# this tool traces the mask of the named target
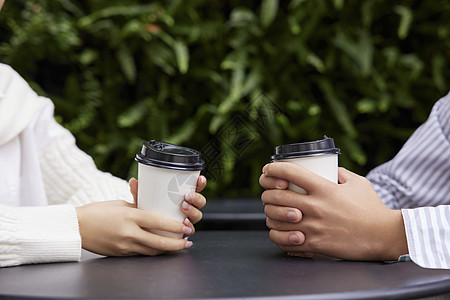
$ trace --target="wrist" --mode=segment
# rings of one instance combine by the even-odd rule
[[[81,244],[82,248],[86,249],[85,246],[86,241],[85,240],[85,235],[83,223],[83,206],[80,206],[75,208],[76,213],[78,222],[79,232],[81,240]]]
[[[384,235],[382,251],[381,255],[383,260],[397,260],[402,255],[408,254],[408,249],[406,235],[403,218],[401,210],[390,210],[389,216],[387,219],[386,226],[384,231]]]

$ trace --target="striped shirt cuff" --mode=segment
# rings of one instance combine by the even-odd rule
[[[425,268],[444,269],[450,269],[450,205],[443,205],[436,207],[426,207],[411,209],[402,209],[408,246],[409,253],[411,260],[420,266]]]

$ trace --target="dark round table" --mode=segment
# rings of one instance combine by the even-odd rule
[[[314,259],[304,259],[287,256],[272,244],[268,238],[268,231],[199,231],[191,238],[194,242],[194,247],[180,252],[154,257],[139,257],[117,258],[103,257],[84,251],[81,262],[31,265],[0,269],[0,298],[7,299],[149,299],[209,299],[213,298],[318,299],[414,299],[450,292],[450,270],[433,270],[421,268],[411,262],[353,262],[321,257]]]

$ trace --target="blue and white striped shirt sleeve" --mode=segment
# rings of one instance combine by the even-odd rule
[[[404,221],[408,244],[409,254],[412,260],[419,265],[426,268],[435,268],[450,269],[450,92],[435,104],[427,121],[417,129],[394,158],[371,171],[367,176],[376,191],[385,204],[392,209],[401,209]]]

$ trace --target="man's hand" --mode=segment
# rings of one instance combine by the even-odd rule
[[[266,165],[260,178],[261,185],[267,189],[262,195],[262,200],[265,205],[265,212],[267,216],[267,226],[271,229],[270,238],[278,247],[292,255],[308,257],[315,253],[351,260],[396,260],[399,256],[408,253],[402,216],[401,211],[388,209],[376,193],[368,180],[343,168],[339,168],[339,184],[329,181],[310,171],[290,163],[282,162],[277,162]],[[307,190],[307,195],[299,194],[286,189],[289,181]]]

